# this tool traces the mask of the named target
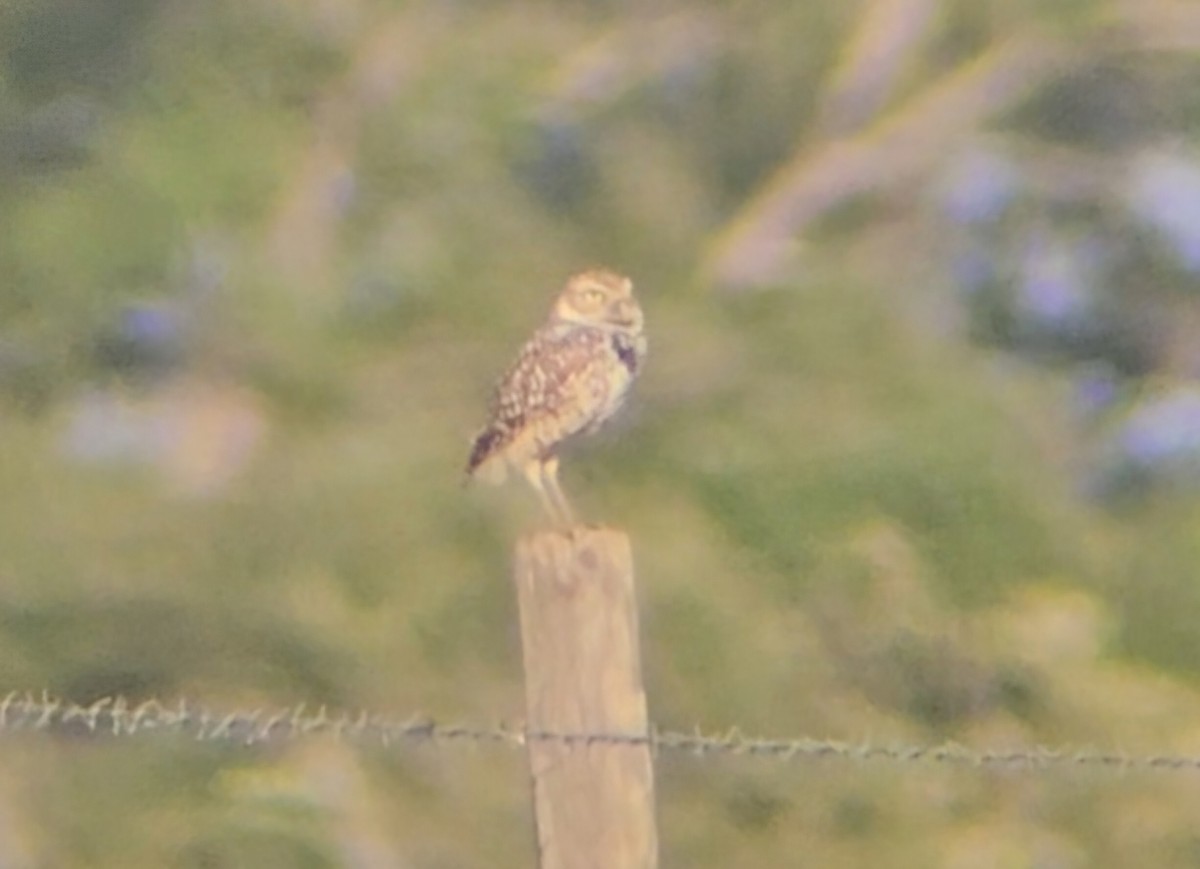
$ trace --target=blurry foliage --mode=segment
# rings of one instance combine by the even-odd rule
[[[306,702],[480,719],[519,716],[519,655],[506,571],[513,534],[539,520],[526,492],[459,490],[463,451],[495,377],[567,271],[602,262],[634,274],[648,312],[652,362],[627,415],[564,474],[587,514],[629,527],[637,554],[652,716],[665,726],[1003,747],[1055,743],[1194,753],[1200,665],[1197,526],[1200,485],[1200,163],[1193,9],[1176,2],[953,0],[614,4],[10,0],[0,21],[0,683],[53,689],[84,702],[115,692],[255,705]],[[271,755],[147,740],[134,745],[7,743],[0,785],[0,863],[15,866],[495,866],[529,862],[528,808],[519,756],[417,752],[364,755],[318,743]],[[660,758],[664,865],[993,865],[1114,866],[1194,864],[1198,785],[1189,778],[1004,775],[980,771]]]

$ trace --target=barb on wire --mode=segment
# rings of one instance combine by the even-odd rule
[[[324,705],[309,713],[305,704],[287,708],[219,711],[183,699],[169,704],[152,698],[135,704],[123,697],[107,697],[84,706],[50,694],[12,691],[0,699],[0,737],[26,731],[63,736],[127,737],[165,734],[208,742],[247,746],[270,745],[324,735],[359,746],[391,747],[404,744],[492,743],[517,748],[532,742],[558,743],[566,747],[613,746],[649,746],[656,754],[679,753],[704,758],[720,756],[763,758],[784,761],[825,758],[857,762],[926,763],[1011,770],[1042,770],[1067,767],[1128,771],[1200,771],[1200,757],[1170,754],[1129,755],[1075,748],[972,749],[958,744],[927,745],[854,743],[807,737],[772,739],[746,736],[736,729],[722,735],[652,729],[646,733],[558,732],[501,726],[487,727],[462,724],[439,724],[423,714],[400,718],[364,711],[331,713]]]

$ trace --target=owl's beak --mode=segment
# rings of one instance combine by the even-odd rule
[[[608,321],[618,326],[632,327],[637,325],[638,317],[638,310],[636,305],[632,302],[628,300],[621,300],[614,303],[610,309]]]

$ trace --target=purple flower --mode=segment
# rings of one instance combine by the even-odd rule
[[[1032,237],[1021,259],[1016,290],[1015,306],[1017,315],[1033,328],[1057,332],[1072,331],[1084,324],[1092,309],[1093,293],[1105,263],[1101,246],[1091,240],[1074,240],[1038,234]]]
[[[1109,368],[1096,366],[1085,370],[1074,380],[1074,406],[1078,415],[1085,419],[1094,418],[1112,406],[1120,395],[1120,385],[1114,372]]]
[[[962,155],[952,163],[937,185],[937,196],[942,211],[954,223],[969,226],[996,220],[1016,197],[1020,188],[1021,176],[1014,163],[1005,155],[991,150],[973,150]]]
[[[1146,470],[1169,472],[1177,470],[1191,470],[1200,475],[1200,387],[1187,387],[1177,389],[1146,402],[1135,409],[1118,432],[1117,442],[1123,456],[1136,466]]]
[[[1134,162],[1125,195],[1129,207],[1135,216],[1162,235],[1186,270],[1200,273],[1200,164],[1193,158],[1168,151],[1160,150],[1143,153]]]
[[[133,344],[155,348],[172,348],[180,339],[183,331],[178,312],[172,307],[165,305],[142,304],[127,308],[122,314],[121,323],[121,332],[124,338]]]

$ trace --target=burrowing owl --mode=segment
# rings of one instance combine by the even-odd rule
[[[576,435],[594,432],[619,409],[644,360],[648,348],[643,332],[643,315],[628,278],[607,270],[591,270],[571,276],[553,306],[547,321],[534,333],[494,391],[489,421],[475,439],[467,464],[467,476],[497,483],[503,481],[510,465],[521,470],[538,493],[547,511],[558,521],[573,522],[573,513],[557,481],[558,451],[563,442]]]

